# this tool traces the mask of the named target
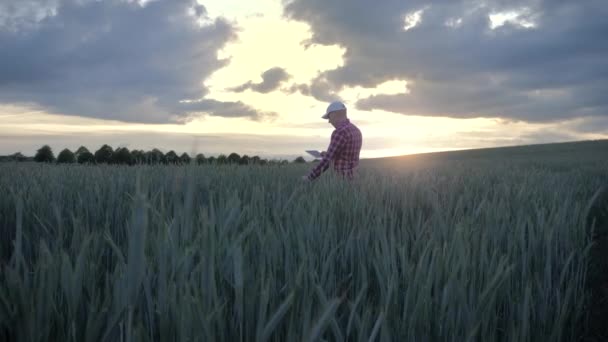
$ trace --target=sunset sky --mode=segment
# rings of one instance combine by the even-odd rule
[[[452,1],[288,0],[139,1],[115,0],[0,0],[0,155],[18,152],[31,156],[44,143],[58,151],[83,145],[94,151],[105,143],[122,147],[215,155],[233,153],[292,159],[308,149],[326,149],[333,127],[321,118],[330,100],[344,100],[351,119],[364,132],[362,158],[456,149],[608,138],[608,4],[605,0],[553,1],[456,0]]]

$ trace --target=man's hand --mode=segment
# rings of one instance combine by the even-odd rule
[[[309,176],[302,176],[301,179],[302,182],[306,183],[311,182],[309,178],[307,177]]]

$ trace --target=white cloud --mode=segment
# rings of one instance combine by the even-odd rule
[[[525,28],[534,28],[538,25],[530,19],[530,12],[531,12],[529,8],[523,8],[516,10],[506,11],[491,13],[489,14],[490,24],[490,28],[494,30],[495,29],[509,23]]]
[[[457,28],[461,26],[463,22],[463,18],[459,17],[460,18],[451,18],[447,20],[446,19],[445,25],[452,28]]]
[[[424,9],[419,10],[407,13],[404,17],[404,23],[403,30],[407,31],[415,27],[421,22],[422,16]]]

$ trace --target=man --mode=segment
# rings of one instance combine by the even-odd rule
[[[347,111],[345,105],[341,102],[337,101],[330,104],[322,118],[328,120],[335,128],[331,136],[330,144],[326,152],[321,152],[322,160],[311,170],[307,176],[302,176],[305,181],[311,181],[320,176],[327,169],[333,160],[334,169],[337,173],[349,179],[353,179],[354,175],[359,163],[359,157],[362,144],[362,136],[361,132],[347,117]]]

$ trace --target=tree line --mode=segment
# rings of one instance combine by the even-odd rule
[[[55,158],[52,148],[47,145],[42,146],[37,152],[33,159],[35,162],[58,163],[67,164],[71,163],[88,164],[110,164],[125,165],[148,164],[189,164],[193,162],[197,164],[234,164],[241,165],[256,164],[260,165],[275,164],[286,164],[290,161],[284,160],[271,160],[263,159],[257,156],[240,155],[236,153],[232,153],[228,155],[221,154],[216,157],[211,156],[207,157],[204,154],[200,153],[193,157],[189,156],[186,152],[179,155],[172,150],[165,153],[155,148],[150,151],[136,150],[131,151],[125,147],[120,147],[115,150],[109,145],[105,144],[93,153],[83,146],[79,147],[74,153],[65,147]],[[293,160],[294,163],[305,163],[304,158],[300,156]]]

